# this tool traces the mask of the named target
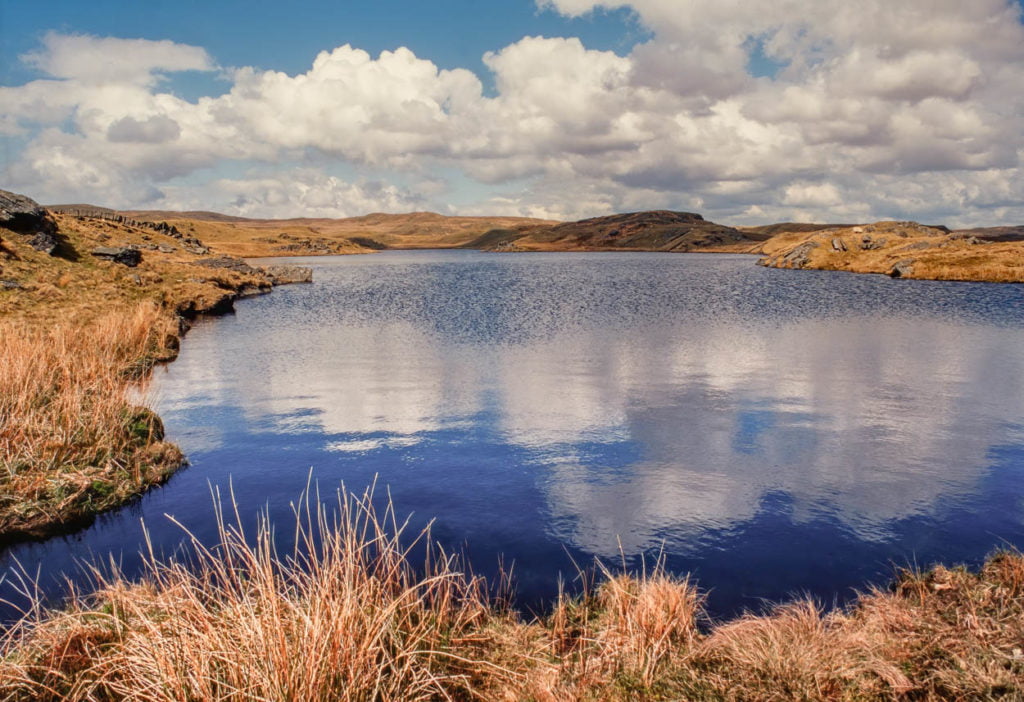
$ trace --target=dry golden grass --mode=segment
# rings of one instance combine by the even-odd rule
[[[162,428],[158,418],[146,409],[132,404],[126,395],[130,387],[147,372],[153,359],[167,353],[167,345],[178,337],[176,321],[154,303],[142,303],[133,308],[116,309],[84,325],[77,320],[46,326],[18,319],[0,319],[0,357],[4,360],[0,379],[0,539],[23,533],[42,533],[62,523],[77,521],[117,504],[167,476],[183,460],[176,448],[162,442]]]
[[[757,252],[765,255],[767,265],[775,267],[797,267],[867,273],[890,274],[897,262],[910,262],[910,271],[902,276],[917,279],[987,282],[1024,282],[1024,242],[979,242],[968,238],[945,235],[913,223],[881,222],[875,224],[811,232],[798,232],[778,234],[761,245]],[[808,242],[815,245],[806,252],[807,260],[803,266],[794,266],[785,256]],[[870,248],[864,248],[865,237],[871,238]],[[840,251],[833,245],[833,241],[841,242]]]
[[[481,677],[512,683],[515,674],[472,655],[493,620],[502,616],[489,605],[481,580],[462,574],[457,560],[431,544],[429,538],[405,539],[391,511],[377,516],[368,493],[357,499],[343,494],[333,515],[302,500],[296,511],[297,549],[283,557],[275,551],[271,528],[264,519],[256,535],[248,535],[219,516],[220,542],[212,549],[193,542],[192,567],[150,560],[146,581],[134,586],[116,576],[97,575],[100,590],[92,610],[79,601],[63,612],[29,622],[8,632],[3,642],[0,676],[9,699],[270,700],[328,700],[349,699],[420,700],[479,697],[477,683]],[[418,577],[408,562],[409,549],[426,548],[427,566]]]
[[[146,575],[137,583],[94,569],[98,592],[51,613],[37,607],[0,639],[0,700],[438,700],[952,700],[1023,699],[1024,687],[1024,558],[1017,554],[997,554],[976,574],[960,569],[901,574],[891,589],[869,591],[848,609],[826,612],[809,600],[783,605],[768,613],[716,624],[705,619],[696,587],[657,568],[631,576],[600,570],[601,585],[583,597],[561,597],[548,616],[527,622],[488,597],[488,587],[422,534],[408,539],[390,507],[378,517],[369,492],[358,498],[342,495],[333,516],[301,499],[296,511],[297,548],[284,556],[275,549],[272,528],[264,518],[256,534],[246,534],[217,513],[221,539],[212,547],[193,542],[187,562],[160,562],[150,556]],[[426,568],[413,569],[409,553],[428,553]]]
[[[372,252],[373,248],[358,243],[374,242],[392,248],[448,248],[461,246],[492,229],[522,227],[552,223],[546,220],[512,217],[455,217],[423,212],[404,214],[377,214],[341,219],[318,219],[312,218],[277,220],[207,217],[200,213],[130,212],[129,217],[169,222],[182,231],[196,236],[215,252],[246,257],[323,255]]]

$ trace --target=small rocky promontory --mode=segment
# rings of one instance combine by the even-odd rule
[[[982,238],[968,231],[951,231],[943,226],[932,226],[906,221],[886,221],[870,224],[780,231],[762,244],[758,252],[765,255],[760,264],[778,268],[830,270],[885,274],[895,278],[1000,282],[1024,282],[1024,242],[1012,239]]]

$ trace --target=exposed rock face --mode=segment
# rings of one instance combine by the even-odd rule
[[[219,269],[224,269],[247,275],[259,275],[262,271],[246,263],[244,260],[230,256],[220,256],[201,259],[192,262],[193,265]]]
[[[818,243],[814,241],[808,241],[801,244],[784,256],[783,263],[789,267],[796,268],[804,268],[810,263],[810,252],[818,247]]]
[[[49,213],[31,198],[11,192],[0,190],[0,226],[30,237],[27,243],[35,249],[52,255],[58,244],[56,223]]]
[[[136,267],[142,260],[142,253],[137,249],[129,247],[98,247],[91,252],[93,256],[103,259],[108,260],[130,267]]]
[[[277,265],[278,266],[266,266],[262,268],[270,278],[274,285],[278,285],[296,283],[311,283],[313,280],[313,272],[311,268],[306,267]]]
[[[307,267],[291,266],[284,265],[260,267],[250,265],[241,259],[230,256],[220,256],[195,261],[194,265],[218,269],[224,269],[247,275],[264,275],[268,277],[273,285],[312,282],[312,269]]]
[[[895,263],[889,274],[893,278],[902,278],[910,276],[912,274],[914,261],[913,259],[905,259]]]

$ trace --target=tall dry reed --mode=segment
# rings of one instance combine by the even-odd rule
[[[296,510],[295,548],[282,556],[275,547],[273,529],[264,517],[251,535],[218,511],[219,541],[212,547],[193,540],[187,563],[150,560],[142,583],[130,584],[118,576],[94,571],[99,589],[91,609],[80,599],[62,613],[31,619],[6,634],[0,671],[9,699],[264,700],[417,700],[485,697],[475,686],[482,677],[512,685],[515,674],[473,655],[490,623],[504,616],[494,610],[481,579],[463,574],[456,559],[432,543],[426,533],[410,539],[390,508],[377,512],[369,492],[359,497],[340,494],[336,510],[329,511],[305,499]],[[426,559],[421,570],[411,567],[409,553],[415,548]]]
[[[889,590],[872,590],[847,609],[827,611],[806,599],[716,625],[703,617],[698,590],[658,568],[630,576],[600,570],[601,584],[584,597],[561,597],[549,615],[528,622],[490,600],[485,582],[469,574],[425,534],[409,539],[390,506],[378,517],[369,492],[357,498],[341,495],[336,513],[320,509],[320,499],[298,503],[294,533],[296,547],[283,554],[275,547],[274,530],[264,517],[251,535],[218,511],[219,540],[212,546],[194,540],[185,560],[160,562],[150,555],[145,575],[136,583],[96,567],[96,594],[73,598],[65,609],[47,612],[37,603],[23,621],[0,636],[0,700],[406,700],[461,699],[562,701],[579,700],[1024,700],[1024,559],[1018,554],[995,555],[978,573],[940,567],[926,573],[903,573]]]
[[[156,415],[133,405],[125,394],[173,334],[174,320],[153,303],[115,310],[85,325],[79,319],[44,327],[39,323],[11,320],[0,321],[0,536],[21,530],[31,530],[108,507],[133,494],[152,478],[152,466],[166,464],[175,451],[159,442],[162,432]]]

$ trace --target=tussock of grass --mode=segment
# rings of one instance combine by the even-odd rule
[[[257,699],[282,700],[385,699],[416,700],[475,696],[477,677],[510,681],[514,675],[472,653],[497,613],[489,602],[481,579],[462,574],[457,561],[423,536],[407,544],[391,510],[378,517],[367,494],[358,499],[343,495],[333,516],[305,502],[296,512],[297,549],[284,557],[275,552],[271,528],[264,520],[251,540],[238,526],[228,526],[218,513],[221,539],[214,549],[194,543],[189,566],[151,561],[143,584],[131,585],[117,576],[96,575],[100,588],[93,610],[79,600],[67,612],[27,624],[8,634],[3,675],[14,699]],[[418,577],[409,563],[409,549],[426,548],[428,564]]]
[[[159,419],[147,409],[133,405],[125,395],[134,381],[147,372],[154,357],[159,356],[176,333],[176,321],[152,302],[130,308],[116,308],[85,326],[74,319],[48,326],[21,320],[0,320],[0,358],[4,364],[0,379],[0,539],[19,533],[44,532],[55,524],[81,519],[118,503],[164,477],[182,461],[178,450],[161,441],[163,432]]]
[[[0,688],[9,700],[48,699],[226,700],[230,699],[379,700],[475,699],[498,700],[840,700],[1021,699],[1024,689],[1024,558],[1016,554],[995,555],[977,574],[961,569],[902,573],[890,589],[867,592],[848,610],[826,612],[809,600],[789,603],[769,612],[715,624],[706,620],[697,588],[656,568],[633,576],[600,571],[601,584],[583,597],[561,597],[548,616],[528,622],[489,598],[486,582],[463,572],[460,563],[421,534],[411,547],[390,507],[379,518],[366,494],[358,498],[342,495],[335,517],[304,502],[296,512],[297,549],[284,556],[276,551],[270,525],[263,519],[257,533],[248,535],[219,516],[220,542],[213,548],[194,543],[188,566],[149,558],[147,575],[135,583],[95,570],[99,590],[91,598],[77,598],[63,611],[46,613],[37,608],[0,640]],[[412,568],[409,548],[426,549],[426,568]]]

